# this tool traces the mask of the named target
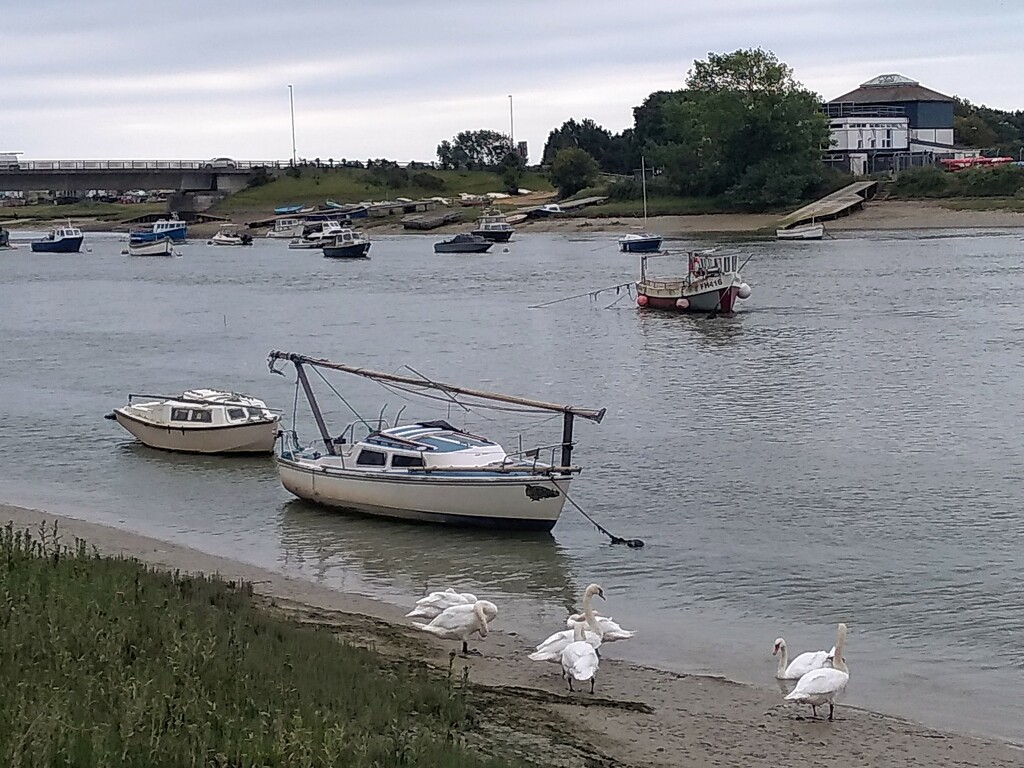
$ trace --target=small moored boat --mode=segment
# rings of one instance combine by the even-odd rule
[[[325,243],[331,242],[345,227],[336,220],[324,220],[309,224],[305,224],[299,237],[290,241],[288,247],[292,249],[318,249],[323,247]]]
[[[750,286],[744,282],[737,266],[738,255],[713,255],[709,252],[688,254],[686,274],[682,277],[652,278],[647,274],[647,255],[641,257],[641,277],[636,283],[637,305],[642,308],[718,313],[732,313],[737,299],[747,299],[752,293]]]
[[[210,239],[209,244],[217,246],[247,246],[252,244],[253,240],[252,236],[244,233],[240,234],[234,229],[233,225],[225,225]]]
[[[819,240],[823,238],[825,232],[824,225],[820,223],[810,222],[810,223],[798,225],[793,227],[776,229],[776,236],[778,240]]]
[[[177,452],[211,454],[226,454],[271,453],[277,437],[279,416],[268,409],[264,401],[245,395],[210,389],[196,389],[174,396],[128,394],[128,404],[113,411],[105,417],[114,420],[141,442],[150,447]],[[146,402],[133,402],[137,398],[146,398]]]
[[[145,242],[137,242],[129,240],[127,251],[128,255],[133,256],[175,256],[176,252],[173,246],[173,242],[170,237],[165,236],[158,240]]]
[[[59,253],[79,253],[84,239],[82,231],[69,223],[65,226],[57,227],[51,230],[44,239],[31,242],[31,251],[36,252]]]
[[[621,237],[618,241],[620,252],[635,253],[653,253],[660,252],[663,240],[662,236],[655,234],[646,231],[648,210],[647,204],[646,177],[647,172],[644,158],[641,156],[641,170],[643,205],[643,231],[639,233],[629,233]]]
[[[487,210],[477,219],[476,226],[470,233],[494,242],[506,242],[514,235],[514,230],[505,217],[499,210]]]
[[[335,234],[333,240],[326,241],[323,246],[323,255],[328,258],[366,258],[372,243],[363,233],[347,228],[343,228]]]
[[[287,217],[278,219],[274,223],[274,227],[267,232],[266,237],[271,238],[293,238],[301,236],[303,231],[304,223],[302,219]]]
[[[297,213],[303,209],[303,204],[295,204],[293,205],[288,205],[276,207],[273,212],[277,215],[287,215]]]
[[[486,253],[493,245],[492,241],[478,235],[467,233],[460,233],[450,239],[434,244],[434,253]]]
[[[168,236],[174,243],[184,243],[187,236],[187,224],[177,218],[177,215],[172,215],[170,219],[160,219],[147,226],[132,231],[129,236],[129,241],[142,242],[156,241]]]
[[[291,353],[271,351],[268,361],[273,373],[276,361],[292,362],[321,434],[319,446],[301,447],[294,431],[283,433],[276,464],[283,487],[301,499],[370,515],[456,525],[509,529],[551,530],[560,515],[572,478],[581,468],[571,465],[574,417],[579,416],[600,424],[605,412],[482,391],[416,377],[373,371]],[[563,413],[562,441],[551,448],[551,462],[539,462],[540,448],[509,455],[496,441],[457,428],[446,421],[423,421],[386,428],[381,417],[375,430],[362,419],[346,428],[339,437],[331,437],[306,373],[306,368],[339,370],[413,393],[442,392],[445,399],[466,408],[473,402],[514,404],[523,410]],[[367,427],[368,434],[360,440],[355,438],[356,423]]]

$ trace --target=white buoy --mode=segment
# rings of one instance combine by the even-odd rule
[[[741,299],[746,299],[750,297],[752,293],[752,290],[749,284],[745,283],[741,283],[738,289],[738,297]]]

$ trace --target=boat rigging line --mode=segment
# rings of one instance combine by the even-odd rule
[[[624,544],[628,547],[636,549],[643,548],[646,543],[641,539],[627,539],[616,536],[598,523],[578,504],[569,495],[562,487],[555,484],[568,502],[602,533],[609,537],[611,544]]]
[[[635,279],[630,281],[616,285],[585,292],[578,294],[554,300],[536,305],[529,306],[530,309],[541,308],[562,302],[587,296],[595,300],[599,293],[611,290],[618,290],[625,287],[629,287],[635,284]]]

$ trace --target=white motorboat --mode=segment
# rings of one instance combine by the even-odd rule
[[[788,228],[781,228],[776,230],[776,237],[780,240],[819,240],[823,238],[825,232],[823,224],[812,222],[811,223],[803,224]]]
[[[370,515],[455,525],[507,529],[550,530],[559,518],[571,480],[581,469],[571,465],[573,416],[600,422],[605,412],[480,391],[424,379],[367,370],[275,350],[268,357],[272,372],[276,361],[292,362],[321,432],[320,445],[302,448],[294,431],[284,433],[276,464],[283,487],[301,499]],[[525,409],[563,413],[563,440],[551,448],[551,461],[539,461],[540,449],[511,454],[490,439],[461,430],[444,421],[423,421],[388,428],[381,423],[360,440],[354,437],[357,422],[347,427],[339,438],[330,435],[306,375],[306,368],[339,370],[378,381],[387,386],[402,386],[407,391],[440,390],[450,401],[466,405],[458,396],[515,404]]]
[[[271,238],[286,238],[290,239],[302,236],[302,234],[305,223],[302,219],[294,218],[281,218],[276,220],[272,229],[267,232],[266,237]]]
[[[301,237],[291,240],[287,246],[291,249],[318,249],[323,248],[325,244],[332,243],[338,235],[342,234],[347,228],[337,221],[327,220],[311,225],[305,225]]]
[[[240,234],[231,226],[225,225],[211,238],[208,244],[219,246],[247,246],[252,244],[252,236],[247,234]]]
[[[135,241],[129,240],[127,251],[128,255],[133,256],[174,256],[178,254],[174,249],[174,244],[172,240],[169,236],[164,236],[158,240],[152,241]]]
[[[279,415],[268,409],[264,401],[246,395],[211,389],[188,390],[179,396],[144,395],[128,394],[128,404],[113,411],[105,417],[114,420],[146,446],[170,451],[209,454],[271,453],[278,435]],[[136,398],[146,398],[141,402],[136,402]]]
[[[479,236],[493,242],[506,242],[514,235],[514,230],[505,217],[499,210],[487,210],[477,220],[476,225],[471,234]]]

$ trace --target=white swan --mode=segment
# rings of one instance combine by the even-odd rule
[[[849,681],[849,673],[843,656],[847,629],[845,623],[840,623],[838,627],[832,667],[826,667],[810,671],[800,678],[795,688],[785,699],[811,704],[813,716],[817,717],[816,706],[829,703],[829,721],[833,720],[835,698],[844,691]]]
[[[467,644],[468,638],[476,632],[482,639],[488,634],[488,624],[496,618],[498,610],[494,604],[485,600],[479,600],[472,604],[455,605],[446,609],[427,624],[414,621],[413,626],[442,638],[452,640],[462,640],[462,655],[480,655],[478,650],[469,651]]]
[[[778,655],[779,659],[776,674],[776,679],[787,680],[797,680],[808,672],[825,667],[829,664],[829,660],[835,652],[834,646],[829,652],[821,651],[814,651],[801,653],[790,662],[788,661],[787,648],[784,638],[780,637],[775,640],[773,656]]]
[[[432,619],[439,615],[447,608],[455,605],[470,604],[477,602],[477,597],[471,593],[460,593],[450,587],[443,591],[436,591],[416,601],[416,607],[405,616],[409,618],[415,618],[420,617],[428,619]]]
[[[565,630],[551,635],[537,646],[535,652],[531,653],[528,658],[535,661],[548,661],[557,663],[561,661],[562,652],[570,643],[574,642],[574,630]],[[593,597],[597,596],[604,600],[603,590],[598,584],[591,584],[586,589],[583,600],[583,614],[590,629],[584,631],[584,640],[595,649],[599,647],[602,641],[599,627],[591,603]]]
[[[595,679],[599,664],[599,660],[595,649],[584,639],[585,623],[581,621],[575,624],[573,632],[573,641],[566,646],[561,654],[560,660],[564,677],[568,678],[568,687],[570,692],[574,691],[573,684],[574,680],[581,682],[590,681],[590,693],[594,692]]]
[[[626,630],[621,627],[617,622],[613,621],[612,617],[603,617],[594,610],[595,620],[598,626],[598,634],[600,634],[602,643],[606,643],[629,639],[636,635],[636,631]],[[586,617],[582,614],[573,614],[567,620],[567,627],[572,629],[577,622],[586,622]]]

